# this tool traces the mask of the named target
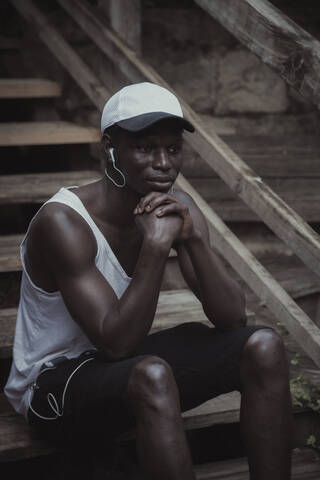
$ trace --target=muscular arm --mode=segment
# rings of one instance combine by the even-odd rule
[[[201,212],[191,197],[183,192],[176,191],[172,196],[174,201],[167,200],[165,196],[151,196],[140,202],[147,212],[162,204],[163,215],[169,215],[177,210],[184,219],[184,226],[180,240],[173,245],[177,249],[179,264],[183,275],[187,283],[202,303],[205,314],[214,325],[221,330],[229,330],[245,325],[246,320],[244,295],[239,285],[227,272],[220,258],[215,254],[210,245],[207,223]],[[151,204],[151,208],[146,207]]]
[[[145,235],[132,280],[122,297],[118,299],[110,285],[95,266],[96,243],[91,231],[78,215],[67,207],[53,209],[36,224],[32,232],[30,249],[36,247],[43,260],[43,268],[49,272],[56,284],[72,317],[83,329],[92,343],[98,348],[103,355],[113,360],[122,358],[133,352],[138,345],[147,334],[153,321],[166,260],[172,244],[160,229],[149,229],[153,234]]]

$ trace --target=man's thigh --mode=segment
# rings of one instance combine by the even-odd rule
[[[243,349],[249,337],[256,331],[262,328],[269,328],[262,326],[249,326],[226,332],[220,332],[201,323],[192,322],[183,324],[148,336],[136,352],[139,355],[156,355],[165,360],[172,368],[179,390],[182,411],[193,408],[210,399],[221,394],[236,390],[241,391],[240,370],[240,360]]]

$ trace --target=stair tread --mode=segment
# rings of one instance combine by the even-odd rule
[[[210,326],[210,322],[206,318],[200,303],[193,293],[187,289],[182,290],[166,291],[160,292],[159,300],[152,330],[153,332],[185,322],[199,321]],[[0,358],[6,358],[11,357],[17,311],[17,307],[0,309]]]
[[[101,179],[101,174],[96,171],[84,170],[86,171],[74,171],[26,174],[4,175],[0,176],[0,204],[42,203],[48,199],[54,194],[63,186],[67,186],[83,185]]]
[[[2,78],[0,81],[0,99],[13,98],[44,98],[57,97],[61,96],[61,88],[60,84],[54,81],[46,79],[40,78]]]
[[[70,122],[62,121],[31,121],[29,122],[16,122],[0,123],[0,146],[16,146],[39,145],[68,144],[91,143],[99,142],[101,137],[100,130],[94,127],[78,125]]]
[[[248,462],[246,458],[235,458],[232,459],[214,462],[195,466],[195,471],[197,480],[213,480],[217,479],[232,480],[249,480]],[[312,450],[307,448],[293,450],[292,461],[292,480],[314,480],[320,476],[320,463],[318,454]]]

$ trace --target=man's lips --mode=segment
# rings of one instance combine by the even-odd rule
[[[174,180],[170,177],[154,177],[147,179],[148,182],[157,183],[172,183],[173,181]]]

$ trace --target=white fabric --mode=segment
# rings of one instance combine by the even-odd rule
[[[95,349],[87,337],[70,315],[59,291],[51,293],[45,291],[34,284],[25,268],[26,242],[29,228],[20,246],[21,259],[23,267],[20,297],[15,334],[13,352],[13,360],[9,378],[5,387],[5,394],[16,411],[26,416],[28,408],[30,389],[36,378],[43,363],[60,356],[71,358],[79,356],[83,351]],[[120,298],[128,286],[131,279],[124,271],[105,238],[92,219],[78,196],[69,189],[63,188],[44,204],[51,202],[57,202],[65,204],[77,211],[90,226],[97,242],[97,250],[95,261],[97,267],[113,288],[118,298]]]
[[[178,98],[168,90],[158,85],[146,82],[136,84],[128,85],[117,92],[108,100],[103,109],[101,120],[101,134],[105,129],[118,122],[148,113],[161,112],[176,116],[183,118],[183,114]]]

